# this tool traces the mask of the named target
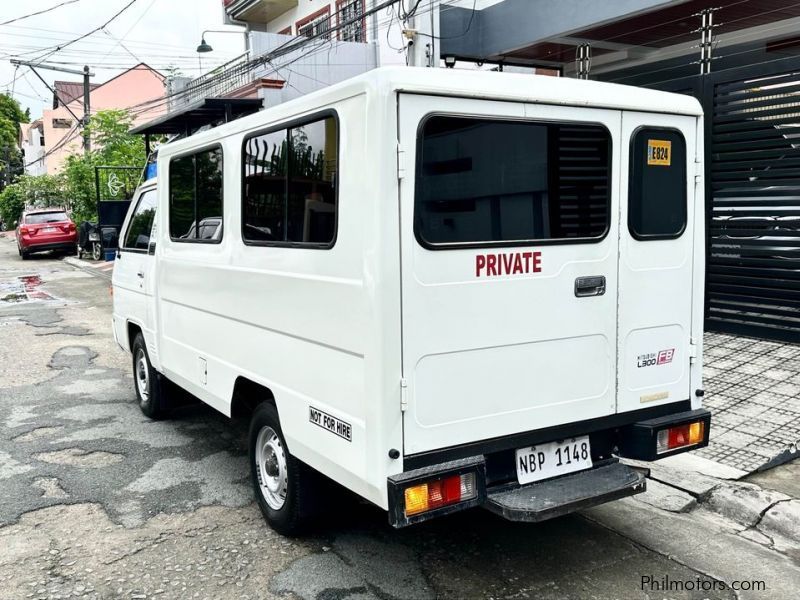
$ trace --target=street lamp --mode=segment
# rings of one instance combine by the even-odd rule
[[[216,33],[239,34],[244,33],[245,37],[245,51],[249,52],[249,29],[245,29],[245,31],[219,30],[204,30],[201,35],[201,41],[196,50],[197,53],[205,53],[212,52],[213,48],[206,41],[204,36],[208,33]]]

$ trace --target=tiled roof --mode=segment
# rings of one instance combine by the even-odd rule
[[[53,86],[56,92],[53,102],[53,109],[57,108],[83,97],[83,83],[70,81],[55,81]],[[90,83],[90,89],[93,89],[102,84]]]

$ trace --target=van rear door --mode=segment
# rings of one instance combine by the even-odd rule
[[[690,399],[690,361],[693,352],[691,335],[700,336],[701,332],[691,332],[693,301],[693,258],[696,243],[694,224],[696,211],[704,208],[695,206],[695,178],[696,118],[687,116],[626,112],[623,117],[621,159],[622,177],[628,182],[621,188],[620,267],[618,412],[622,412]]]
[[[400,94],[399,125],[403,374],[405,382],[404,449],[407,455],[611,414],[616,411],[618,206],[619,168],[611,153],[620,146],[621,115],[619,111]]]

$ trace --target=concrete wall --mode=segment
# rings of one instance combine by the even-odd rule
[[[164,78],[149,68],[134,67],[91,91],[90,98],[90,108],[92,113],[102,110],[122,108],[164,96]],[[45,139],[45,169],[48,174],[54,174],[60,171],[68,155],[82,151],[83,140],[80,128],[65,106],[56,109],[43,111],[42,119]],[[155,109],[135,115],[135,124],[147,122],[159,113]],[[68,106],[78,117],[83,117],[83,98],[71,102]],[[66,128],[53,127],[55,119],[68,121],[70,125]]]

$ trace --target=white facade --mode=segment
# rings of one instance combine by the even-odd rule
[[[386,510],[390,507],[386,479],[403,473],[406,457],[455,446],[679,403],[700,408],[703,312],[703,184],[693,176],[702,156],[702,112],[694,98],[603,83],[510,74],[402,68],[381,69],[159,148],[156,216],[150,245],[124,254],[114,271],[114,333],[119,344],[130,352],[131,331],[141,330],[154,368],[222,413],[235,413],[235,388],[242,379],[272,391],[289,453]],[[590,243],[534,241],[433,249],[423,246],[414,225],[420,139],[423,123],[434,114],[529,123],[591,124],[609,135],[608,226]],[[243,243],[243,153],[251,136],[321,116],[335,115],[338,131],[335,242],[319,248]],[[628,226],[628,154],[633,133],[641,128],[669,128],[685,139],[685,228],[674,238],[645,242],[633,238]],[[222,152],[222,239],[207,244],[170,238],[170,169],[173,160],[212,148]],[[480,273],[491,253],[530,253],[535,268]],[[577,280],[589,276],[604,276],[602,293],[578,295]],[[669,360],[659,368],[641,369],[643,356],[662,351]],[[348,435],[314,424],[313,416],[322,412]],[[465,164],[444,160],[441,169],[466,169]]]
[[[21,135],[22,139],[20,145],[24,155],[25,173],[29,175],[41,175],[46,173],[46,168],[44,159],[45,149],[44,129],[41,119],[27,125],[23,124]]]

